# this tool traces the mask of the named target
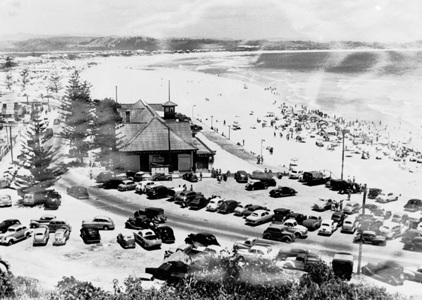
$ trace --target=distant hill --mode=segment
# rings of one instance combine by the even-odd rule
[[[387,45],[379,43],[370,43],[346,41],[323,43],[308,41],[262,40],[253,40],[249,41],[239,40],[222,40],[212,39],[188,38],[158,39],[138,36],[134,37],[108,36],[100,37],[65,36],[51,37],[30,36],[23,34],[17,34],[8,38],[4,36],[0,37],[0,51],[5,52],[35,52],[58,51],[106,51],[112,50],[116,51],[127,50],[131,51],[135,50],[156,51],[162,50],[173,51],[182,51],[205,50],[215,51],[220,50],[236,51],[243,50],[295,50],[328,49],[371,49],[375,48],[379,49],[388,48],[422,48],[422,41],[417,41],[412,43]]]

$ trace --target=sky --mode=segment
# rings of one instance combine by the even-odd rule
[[[409,42],[422,39],[422,0],[241,0],[0,0],[0,35],[13,35],[18,33],[52,35],[96,35],[145,36],[157,38],[177,37],[246,39],[271,39],[308,40],[324,42],[346,40],[370,42]]]

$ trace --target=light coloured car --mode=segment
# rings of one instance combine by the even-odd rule
[[[331,205],[333,204],[333,200],[331,199],[326,199],[320,198],[314,203],[312,208],[317,211],[323,211],[329,209],[331,209]]]
[[[99,229],[100,230],[113,230],[115,229],[115,225],[113,221],[110,217],[104,216],[97,216],[90,220],[86,220],[82,221],[82,227],[95,227]]]
[[[5,244],[10,246],[11,245],[21,240],[23,240],[30,237],[31,235],[31,231],[27,229],[27,227],[21,224],[16,224],[11,226],[10,226],[5,233],[1,234],[0,235],[0,244]]]
[[[135,241],[141,246],[146,249],[156,248],[160,248],[162,244],[162,240],[150,229],[143,229],[134,234],[135,238]]]
[[[217,211],[217,210],[219,207],[224,201],[225,200],[220,197],[216,197],[211,199],[206,207],[206,210],[209,211]]]
[[[319,235],[326,235],[331,236],[337,228],[337,223],[330,219],[326,219],[322,221],[321,226],[318,232]]]
[[[6,194],[1,194],[0,197],[0,207],[5,207],[12,206],[12,199],[10,195]]]
[[[33,235],[33,246],[42,245],[47,245],[49,238],[49,230],[48,226],[44,225],[41,225],[41,226],[35,229]]]
[[[384,236],[388,239],[394,239],[399,236],[401,236],[404,232],[408,230],[408,227],[403,224],[392,222],[384,222],[384,223],[379,229],[379,233]]]
[[[119,184],[116,190],[123,191],[135,190],[135,189],[137,185],[134,181],[130,180],[123,180],[122,183]]]
[[[358,202],[354,201],[349,201],[343,208],[343,212],[346,214],[353,214],[359,212],[359,210],[361,207],[361,206]]]
[[[135,188],[135,192],[140,193],[145,193],[147,192],[147,188],[151,186],[155,186],[160,185],[159,183],[152,181],[148,179],[143,179],[142,181],[138,182]]]
[[[65,245],[70,236],[70,232],[69,228],[65,227],[61,227],[63,228],[60,228],[54,233],[53,246]]]
[[[271,212],[266,210],[257,210],[255,211],[244,220],[246,220],[246,224],[255,225],[261,224],[263,223],[272,221],[273,217],[274,217],[274,213]]]
[[[341,232],[348,233],[355,233],[358,227],[358,223],[355,216],[348,216],[344,221],[342,227]]]
[[[397,195],[394,193],[381,193],[376,197],[376,201],[382,203],[386,203],[394,201],[397,201],[399,197],[399,195]]]
[[[239,205],[235,208],[234,213],[234,215],[238,216],[242,216],[245,211],[251,206],[253,205],[251,204],[243,205],[241,204],[237,204]]]
[[[303,171],[300,171],[296,169],[291,169],[289,172],[289,178],[292,179],[300,179],[298,178],[302,175]]]

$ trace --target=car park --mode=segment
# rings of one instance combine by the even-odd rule
[[[271,211],[263,210],[256,210],[250,215],[245,218],[246,224],[251,225],[257,225],[271,221],[274,215],[274,213],[269,212]]]
[[[219,213],[227,214],[229,213],[233,213],[235,209],[239,203],[238,201],[232,200],[225,200],[217,209]]]
[[[157,173],[153,175],[152,174],[151,181],[170,181],[172,180],[172,176],[171,174]]]
[[[58,229],[55,231],[53,241],[53,246],[65,245],[70,236],[70,229],[67,227],[62,227]]]
[[[361,206],[358,202],[352,201],[348,202],[347,202],[345,206],[343,208],[343,212],[346,214],[353,214],[358,212],[361,207]]]
[[[247,172],[243,170],[238,170],[234,175],[234,179],[235,177],[236,182],[241,183],[247,183],[249,178],[249,176]]]
[[[269,193],[270,196],[275,198],[280,197],[295,196],[297,193],[297,191],[292,188],[284,186],[285,187],[279,186],[275,189],[272,189]]]
[[[41,226],[35,229],[33,233],[33,246],[44,245],[44,246],[47,245],[49,238],[49,230],[48,226],[44,225],[41,225]]]
[[[136,183],[134,181],[130,180],[124,180],[118,185],[117,190],[120,191],[124,191],[135,190],[136,186]]]
[[[398,200],[399,196],[393,193],[385,193],[381,192],[376,198],[376,201],[380,203],[386,203]]]
[[[204,233],[193,234],[189,234],[185,240],[185,243],[188,244],[192,245],[196,248],[197,247],[206,247],[212,245],[220,245],[214,235],[209,233],[203,232]]]
[[[101,236],[97,227],[87,226],[86,227],[82,227],[80,230],[80,236],[85,244],[98,243],[102,242],[101,241]]]
[[[367,244],[377,245],[382,246],[386,246],[386,239],[384,236],[378,235],[373,231],[366,230],[361,233],[357,233],[353,241],[354,243],[359,242],[361,242]]]
[[[191,182],[198,182],[198,176],[197,178],[196,174],[192,173],[184,173],[182,176],[183,179],[188,181]]]
[[[214,212],[218,210],[218,208],[224,201],[225,200],[218,196],[214,197],[211,197],[207,206],[206,205],[206,210],[209,211]]]
[[[0,197],[0,207],[7,207],[12,206],[12,199],[10,195],[6,194],[1,194]]]
[[[320,228],[322,222],[322,218],[319,216],[308,216],[308,218],[304,220],[303,221],[301,225],[305,226],[309,231],[314,231]]]
[[[83,220],[82,223],[82,227],[95,227],[99,229],[100,230],[114,230],[115,226],[115,225],[112,219],[106,216],[97,216],[90,220]]]
[[[117,243],[120,244],[121,247],[125,249],[131,248],[135,248],[136,246],[134,235],[133,233],[124,233],[126,234],[119,233],[116,238]]]
[[[320,198],[313,204],[312,209],[318,211],[324,211],[330,209],[333,204],[333,200],[332,199],[328,199]]]
[[[318,235],[326,235],[331,236],[337,228],[337,223],[330,219],[326,219],[322,221],[320,228],[318,232]]]
[[[268,187],[268,186],[265,182],[258,180],[250,179],[248,183],[246,184],[245,189],[245,190],[250,191],[256,190],[267,189]]]
[[[82,186],[73,186],[71,187],[66,189],[67,194],[77,199],[89,199],[89,196],[87,188]]]
[[[404,210],[410,211],[414,212],[422,209],[422,200],[418,199],[410,199],[404,206]]]
[[[7,232],[8,228],[12,226],[13,225],[18,225],[22,223],[17,219],[6,219],[0,223],[0,234]]]

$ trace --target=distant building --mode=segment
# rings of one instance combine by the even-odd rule
[[[170,101],[163,104],[147,104],[140,100],[133,104],[122,104],[118,111],[124,122],[116,126],[117,148],[120,153],[120,159],[114,163],[126,170],[152,171],[154,168],[167,167],[170,172],[179,171],[185,172],[193,169],[205,172],[211,168],[214,159],[215,151],[212,150],[193,134],[189,121],[184,121],[177,118],[176,107],[178,105]]]

